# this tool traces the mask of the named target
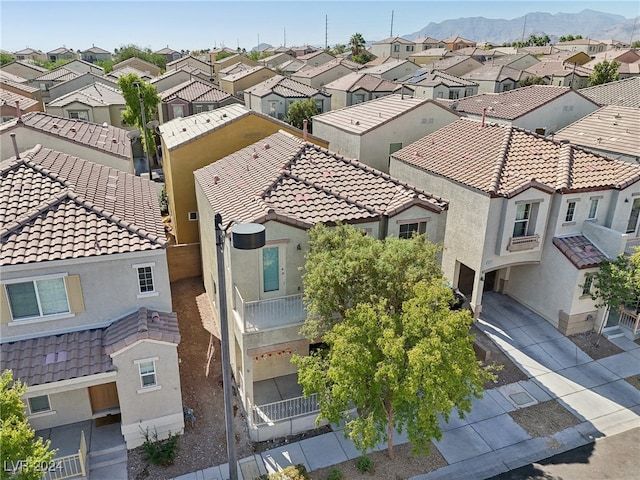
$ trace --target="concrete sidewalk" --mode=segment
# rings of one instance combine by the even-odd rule
[[[478,325],[530,379],[486,391],[482,399],[474,401],[471,412],[462,420],[453,412],[448,423],[442,422],[443,440],[433,443],[450,465],[413,479],[468,479],[472,471],[474,479],[487,478],[589,443],[596,439],[640,427],[640,391],[625,381],[626,377],[640,374],[640,346],[623,338],[611,340],[625,351],[619,354],[595,361],[543,319],[503,294],[485,293],[483,311]],[[280,447],[239,460],[239,476],[245,480],[251,480],[257,475],[276,471],[290,465],[303,464],[310,471],[356,458],[361,455],[351,441],[345,438],[340,430]],[[509,416],[509,412],[555,398],[582,422],[577,425],[545,438],[532,438]],[[179,476],[174,480],[223,480],[228,478],[228,464]],[[406,435],[394,435],[394,444],[407,443]],[[374,450],[387,448],[384,443]]]

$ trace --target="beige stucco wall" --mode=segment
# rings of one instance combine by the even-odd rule
[[[79,102],[73,102],[63,107],[60,107],[47,105],[46,110],[47,113],[64,117],[69,119],[69,111],[88,111],[89,121],[94,123],[101,124],[106,122],[107,124],[112,125],[109,109],[107,106],[101,107],[91,107]],[[120,123],[113,126],[121,127]]]
[[[30,388],[24,396],[24,400],[28,405],[28,398],[44,395],[48,395],[50,406],[52,411],[31,415],[27,412],[28,421],[32,428],[36,430],[44,429],[81,421],[92,418],[92,411],[87,385],[67,387],[67,390],[59,391],[55,383],[43,389],[44,385],[37,389]],[[84,384],[91,383],[88,379]],[[88,435],[89,431],[84,433]]]
[[[328,70],[321,73],[312,78],[299,76],[292,74],[291,78],[302,83],[313,87],[319,89],[325,85],[352,72],[352,70],[342,65],[338,65]]]
[[[401,64],[385,72],[374,76],[391,81],[395,81],[398,79],[414,73],[418,70],[419,66],[411,62],[402,62]]]

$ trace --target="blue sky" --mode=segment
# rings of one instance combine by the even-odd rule
[[[391,18],[393,10],[393,35],[403,35],[418,31],[429,23],[462,17],[517,18],[530,11],[570,13],[588,9],[618,14],[630,18],[640,15],[639,1],[533,1],[527,0],[493,1],[468,0],[458,1],[443,0],[397,1],[348,1],[344,2],[301,0],[291,1],[160,1],[156,0],[130,1],[122,0],[100,1],[93,0],[71,1],[0,1],[1,49],[14,52],[29,46],[46,52],[63,45],[75,49],[88,49],[92,44],[109,50],[131,43],[156,50],[168,45],[175,50],[210,48],[223,45],[250,49],[260,42],[278,46],[286,42],[287,46],[307,44],[324,46],[325,40],[325,14],[328,19],[328,44],[345,43],[354,32],[362,33],[366,40],[373,41],[388,37],[391,32]]]

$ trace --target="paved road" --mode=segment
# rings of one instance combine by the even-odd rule
[[[636,428],[610,437],[602,438],[593,443],[554,456],[544,460],[491,478],[490,480],[599,480],[607,479],[616,480],[632,480],[640,478],[640,428]]]

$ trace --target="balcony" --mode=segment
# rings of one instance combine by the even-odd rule
[[[244,328],[243,332],[254,332],[301,323],[305,320],[307,315],[304,307],[302,294],[291,295],[269,299],[254,301],[245,301],[236,286],[234,286],[234,309],[240,317]]]
[[[524,236],[511,238],[507,247],[507,250],[511,252],[515,252],[535,249],[540,246],[540,236],[536,234],[537,235]]]
[[[261,381],[253,383],[255,405],[250,405],[250,421],[255,426],[268,425],[298,417],[317,413],[319,410],[317,394],[313,394],[308,397],[302,396],[302,388],[298,383],[297,373]]]

